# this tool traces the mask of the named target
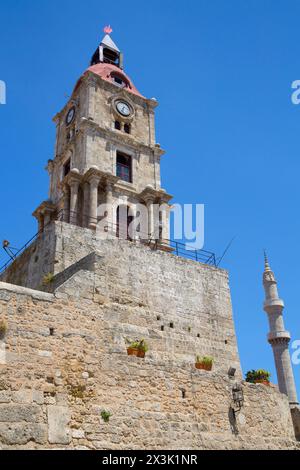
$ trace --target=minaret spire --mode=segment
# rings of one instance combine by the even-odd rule
[[[265,272],[271,271],[271,270],[268,259],[267,255],[266,250],[264,250],[264,254],[265,266]]]
[[[268,341],[272,346],[277,374],[279,390],[288,396],[291,407],[292,406],[298,405],[298,401],[289,351],[290,333],[285,330],[282,312],[284,308],[284,302],[279,298],[276,279],[272,270],[271,269],[266,252],[264,252],[265,266],[263,276],[263,283],[265,291],[265,296],[264,309],[268,316],[270,328],[270,331],[268,335]]]

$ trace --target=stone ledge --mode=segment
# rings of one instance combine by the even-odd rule
[[[0,282],[0,292],[2,291],[11,292],[17,294],[30,296],[35,299],[45,301],[54,302],[55,298],[53,294],[43,292],[12,284],[9,284],[4,282]]]

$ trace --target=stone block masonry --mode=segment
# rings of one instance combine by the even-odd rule
[[[55,275],[53,282],[47,286],[60,295],[80,302],[86,300],[102,307],[108,320],[114,323],[116,331],[120,330],[119,336],[153,335],[153,341],[157,343],[153,349],[153,354],[161,355],[168,360],[176,356],[184,360],[195,361],[195,354],[212,355],[215,360],[215,369],[227,373],[229,366],[235,367],[240,378],[241,373],[234,328],[227,272],[223,270],[185,259],[171,254],[153,250],[139,243],[135,244],[124,240],[99,240],[93,231],[56,221],[48,227],[46,232],[36,241],[36,251],[31,246],[4,274],[2,280],[13,284],[21,282],[24,286],[45,289],[42,285],[42,279],[48,269]],[[29,268],[25,271],[18,268],[26,264]]]
[[[5,449],[219,449],[297,449],[287,397],[274,388],[241,382],[246,402],[234,420],[231,412],[233,384],[242,379],[233,323],[227,272],[124,241],[110,240],[98,241],[91,231],[55,223],[48,237],[54,240],[54,279],[51,294],[2,282],[0,286],[0,318],[7,322],[8,329],[5,339],[6,363],[0,365],[0,448]],[[126,338],[146,340],[150,348],[145,359],[127,356]],[[210,354],[216,359],[212,372],[195,370],[195,354]],[[227,372],[230,365],[237,368],[235,380],[229,379]],[[112,414],[109,422],[105,423],[100,415],[104,409]]]
[[[193,354],[188,361],[175,354],[166,359],[163,348],[167,341],[162,341],[161,350],[157,350],[159,331],[153,331],[145,325],[128,325],[126,312],[134,307],[114,302],[109,306],[88,300],[77,301],[62,293],[34,295],[32,291],[1,283],[1,316],[7,320],[9,329],[6,338],[7,364],[0,367],[0,440],[2,449],[78,448],[95,449],[217,449],[246,448],[296,448],[287,398],[275,389],[257,385],[243,384],[245,404],[233,427],[230,417],[231,391],[233,383],[224,373],[199,371],[194,368]],[[145,360],[127,356],[124,338],[129,329],[134,335],[143,333],[150,345],[150,351]],[[100,416],[103,409],[112,413],[109,423],[105,423]],[[122,317],[116,322],[114,315],[117,311]],[[54,327],[54,335],[49,334]]]

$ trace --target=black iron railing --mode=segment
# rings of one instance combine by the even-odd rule
[[[103,231],[114,238],[125,239],[130,242],[140,242],[148,246],[153,250],[162,250],[178,256],[200,262],[208,265],[217,266],[216,257],[214,253],[206,250],[196,250],[187,244],[162,237],[159,227],[151,234],[142,232],[132,224],[120,223],[118,224],[108,223],[102,220]],[[0,267],[0,274],[4,272],[13,261],[17,258],[29,247],[33,244],[40,235],[44,232],[45,228],[55,220],[61,221],[86,228],[91,224],[97,225],[102,219],[91,217],[87,215],[83,215],[79,216],[76,212],[74,212],[61,210],[36,234],[21,248],[15,252],[13,257],[7,261],[4,265]]]
[[[159,236],[159,226],[155,231],[158,233],[149,234],[134,228],[134,224],[127,225],[122,223],[116,224],[108,223],[104,225],[104,230],[116,238],[125,239],[132,242],[139,241],[151,247],[151,249],[167,251],[172,254],[206,264],[216,266],[216,258],[215,254],[206,250],[196,250],[187,244],[169,239],[163,238]]]
[[[9,260],[2,266],[0,268],[0,274],[4,272],[13,261],[17,258],[30,246],[31,246],[38,237],[43,231],[44,230],[41,230],[35,235],[21,248],[15,251],[14,252],[13,256],[11,256]]]

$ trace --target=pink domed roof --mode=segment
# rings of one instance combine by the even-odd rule
[[[99,63],[89,67],[84,74],[84,76],[87,72],[91,72],[99,76],[103,79],[111,83],[115,84],[114,77],[118,77],[124,81],[127,85],[124,89],[138,96],[143,97],[136,88],[130,78],[118,67],[112,64],[104,63]],[[76,89],[80,82],[80,79],[75,88]]]

